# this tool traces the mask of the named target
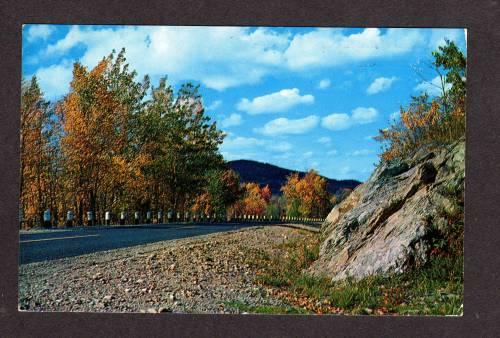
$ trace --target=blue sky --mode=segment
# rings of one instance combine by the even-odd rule
[[[137,70],[141,79],[144,74],[150,74],[154,85],[163,75],[168,75],[170,83],[176,87],[187,81],[199,84],[207,114],[228,134],[220,150],[227,160],[251,159],[297,170],[317,169],[322,175],[333,178],[366,180],[373,171],[381,145],[370,138],[387,126],[401,105],[407,105],[411,96],[426,91],[433,96],[437,89],[431,84],[437,76],[428,65],[431,61],[431,53],[447,38],[455,42],[464,52],[466,47],[464,29],[420,29],[249,27],[196,27],[126,26],[24,25],[22,69],[24,77],[37,76],[47,99],[54,101],[68,93],[73,62],[78,60],[90,68],[114,49],[126,48],[126,56],[131,68]]]

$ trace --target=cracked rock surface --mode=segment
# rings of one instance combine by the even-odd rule
[[[429,251],[428,224],[429,220],[440,223],[439,209],[451,204],[444,191],[463,189],[465,177],[465,142],[461,141],[440,151],[434,152],[423,149],[417,152],[413,158],[397,165],[380,165],[367,181],[359,186],[341,203],[332,210],[321,227],[321,233],[324,240],[321,246],[319,259],[308,269],[312,274],[326,276],[334,280],[340,280],[350,277],[358,279],[374,274],[393,272],[402,272],[414,263],[421,264],[427,260]]]

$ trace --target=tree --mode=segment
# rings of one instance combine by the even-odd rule
[[[459,50],[455,43],[446,39],[444,46],[439,46],[437,51],[432,52],[434,59],[433,63],[438,70],[443,69],[446,74],[445,82],[451,85],[450,96],[451,101],[453,105],[463,104],[462,100],[464,100],[466,95],[466,67],[467,63],[465,55]]]
[[[299,177],[298,173],[291,174],[287,179],[287,181],[281,189],[283,191],[286,201],[287,215],[291,217],[324,217],[328,212],[331,205],[330,202],[330,196],[327,190],[327,180],[319,175],[316,171],[311,170],[302,178]]]
[[[192,207],[193,212],[200,212],[207,214],[226,215],[229,208],[241,197],[242,193],[240,186],[240,179],[238,174],[231,169],[225,170],[217,169],[219,170],[212,170],[207,173],[207,183],[205,191],[195,199],[195,202]]]
[[[270,202],[272,195],[272,193],[269,187],[269,185],[267,185],[261,189],[261,195],[263,199],[264,199],[267,204]]]
[[[279,219],[281,215],[281,209],[282,205],[281,204],[281,200],[279,196],[271,196],[266,209],[266,217],[269,219]]]
[[[37,78],[33,76],[30,81],[23,80],[21,90],[20,160],[20,207],[24,219],[28,220],[30,226],[35,223],[42,224],[43,211],[50,206],[49,193],[53,179],[50,173],[53,173],[51,160],[55,160],[51,153],[51,147],[50,143],[51,139],[49,102],[45,101],[42,93],[38,84]]]
[[[123,110],[123,123],[116,125],[117,131],[122,139],[123,145],[118,152],[113,152],[111,159],[113,167],[113,174],[106,177],[111,180],[106,184],[107,190],[101,196],[103,209],[112,208],[124,209],[131,208],[140,209],[146,198],[144,191],[145,179],[141,171],[141,167],[145,162],[145,158],[140,152],[140,142],[137,131],[141,122],[139,118],[145,105],[144,98],[150,86],[149,76],[145,75],[141,83],[135,80],[137,74],[135,70],[130,71],[129,66],[126,62],[124,47],[116,56],[114,49],[107,59],[108,63],[104,75],[108,83],[108,88]]]
[[[61,145],[64,156],[64,168],[67,181],[67,188],[70,192],[70,198],[75,210],[78,223],[83,223],[83,214],[85,210],[96,212],[98,207],[98,196],[106,192],[105,188],[101,183],[113,181],[110,177],[115,173],[113,165],[115,161],[114,156],[122,153],[126,140],[126,109],[113,94],[109,87],[109,81],[105,75],[110,59],[103,59],[93,70],[89,71],[79,63],[74,63],[73,74],[73,79],[70,86],[70,93],[65,97],[60,110],[64,127],[64,135],[61,141]]]
[[[292,217],[299,217],[300,194],[298,190],[298,185],[300,178],[298,173],[291,173],[287,178],[285,185],[281,187],[281,191],[282,191],[286,201],[286,212],[287,216]]]
[[[140,151],[145,160],[142,170],[150,184],[148,189],[150,193],[152,206],[157,209],[168,208],[179,211],[184,211],[189,205],[188,200],[202,193],[206,180],[206,173],[210,170],[220,168],[223,162],[222,156],[218,153],[218,147],[222,142],[224,135],[210,119],[205,115],[197,89],[188,83],[180,88],[177,97],[174,97],[172,86],[168,85],[166,78],[161,78],[158,88],[153,87],[151,91],[151,98],[146,104],[144,110],[138,118],[141,126],[138,130],[140,142]]]
[[[263,216],[265,213],[267,208],[268,202],[263,196],[262,190],[258,183],[250,182],[244,185],[244,189],[243,197],[239,201],[235,203],[234,210],[235,213],[241,215],[252,215]]]
[[[447,41],[444,46],[440,46],[438,50],[432,53],[434,58],[433,65],[440,76],[442,91],[441,96],[434,98],[430,101],[427,93],[417,97],[412,97],[409,105],[406,109],[401,106],[400,113],[400,120],[394,122],[387,128],[379,131],[379,135],[374,138],[382,143],[383,150],[380,156],[382,161],[386,162],[399,161],[411,155],[423,146],[431,148],[442,146],[457,141],[465,136],[465,110],[466,88],[465,84],[466,78],[466,58],[453,42]],[[445,85],[451,85],[450,89]]]
[[[224,135],[204,112],[198,88],[188,83],[182,85],[176,94],[164,76],[157,87],[151,87],[148,75],[141,81],[136,80],[137,73],[128,67],[123,48],[117,55],[115,50],[90,70],[77,62],[73,66],[73,77],[68,94],[55,105],[50,105],[43,97],[35,77],[30,82],[23,80],[21,116],[21,182],[20,207],[26,218],[40,222],[45,209],[50,208],[55,218],[59,218],[69,210],[75,211],[76,223],[83,224],[85,211],[93,211],[97,221],[101,222],[105,211],[140,210],[174,210],[182,213],[190,208],[194,199],[198,196],[205,205],[215,205],[215,209],[222,210],[231,205],[239,196],[239,179],[235,173],[224,169],[224,161],[219,151]]]

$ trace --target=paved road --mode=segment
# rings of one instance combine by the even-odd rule
[[[246,227],[259,225],[259,223],[243,224],[234,223],[224,224],[203,224],[156,224],[116,227],[92,227],[26,232],[20,232],[20,259],[19,264],[76,256],[101,251],[163,241],[238,229]]]

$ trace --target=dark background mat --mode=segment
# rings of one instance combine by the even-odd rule
[[[500,79],[500,33],[496,19],[500,18],[499,1],[399,1],[393,0],[371,1],[283,0],[261,1],[127,0],[117,1],[83,0],[2,0],[0,8],[0,44],[2,52],[0,62],[0,337],[64,337],[161,336],[210,337],[237,336],[306,337],[310,336],[423,337],[500,337],[500,217],[499,212],[500,146]],[[465,295],[463,317],[403,317],[256,315],[174,315],[71,313],[18,313],[17,283],[19,243],[18,228],[19,113],[21,70],[21,28],[23,23],[106,24],[203,25],[315,26],[362,27],[468,27],[468,80],[466,159],[465,241]]]

